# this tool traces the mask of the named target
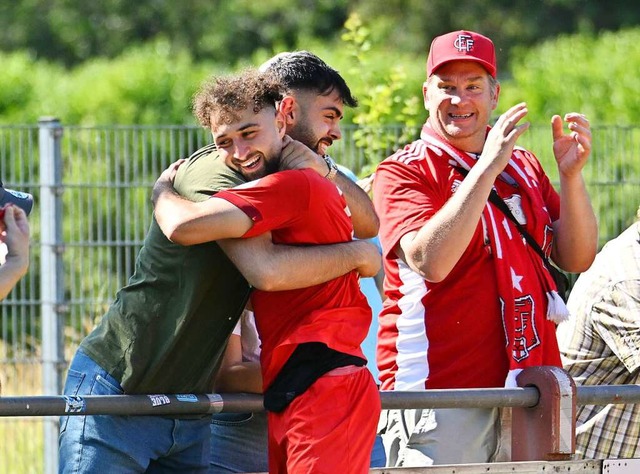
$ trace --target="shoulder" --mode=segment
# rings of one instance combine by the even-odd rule
[[[422,161],[429,160],[433,152],[423,140],[417,140],[401,148],[381,162],[381,165],[391,166],[395,165],[412,166],[418,165]]]
[[[392,154],[380,163],[376,169],[375,180],[380,183],[385,182],[392,187],[398,186],[403,187],[409,182],[430,183],[437,183],[448,182],[452,174],[452,167],[448,164],[449,158],[438,149],[431,147],[422,140],[417,140]]]
[[[246,180],[241,175],[225,165],[224,160],[221,158],[214,145],[208,145],[194,152],[178,170],[174,184],[178,192],[186,198],[197,201],[206,199],[213,194],[221,190],[230,188],[246,182]]]

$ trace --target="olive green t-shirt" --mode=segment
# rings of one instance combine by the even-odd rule
[[[115,300],[97,326],[81,343],[81,350],[119,381],[126,393],[206,393],[221,361],[227,341],[248,299],[250,288],[247,282],[215,242],[185,247],[170,242],[163,234],[154,218],[136,261],[135,271],[128,284],[117,293]],[[220,190],[229,188],[244,182],[242,176],[226,167],[211,145],[198,151],[181,166],[174,184],[180,194],[192,200],[203,200]]]

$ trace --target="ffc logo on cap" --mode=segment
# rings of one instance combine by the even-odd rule
[[[492,41],[488,38],[478,33],[467,31],[455,31],[437,37],[432,41],[427,61],[427,77],[431,76],[440,66],[452,61],[471,61],[476,62],[483,66],[492,77],[496,78],[496,60],[495,49]]]
[[[468,52],[472,51],[474,43],[472,36],[465,34],[459,34],[454,42],[454,46],[458,51],[463,52]]]

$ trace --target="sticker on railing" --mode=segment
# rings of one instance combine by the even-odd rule
[[[170,404],[171,402],[168,396],[164,395],[148,395],[149,398],[153,407],[161,406]]]
[[[197,396],[193,394],[176,394],[176,399],[181,402],[185,402],[194,403],[198,401]]]
[[[83,398],[79,396],[64,396],[65,404],[65,413],[80,413],[86,411],[86,406],[85,402]]]

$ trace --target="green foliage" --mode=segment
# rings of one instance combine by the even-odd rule
[[[422,104],[421,87],[424,77],[424,63],[409,55],[394,54],[394,59],[398,60],[395,65],[389,65],[387,59],[392,52],[384,50],[371,51],[370,31],[362,22],[359,16],[354,14],[347,20],[342,38],[346,45],[346,50],[350,58],[350,65],[345,74],[349,81],[359,100],[359,106],[353,115],[352,122],[358,126],[353,136],[357,148],[365,152],[366,162],[360,171],[360,175],[366,175],[373,171],[379,162],[394,151],[399,145],[413,140],[416,128],[424,121],[425,110]]]
[[[17,2],[4,1],[0,7],[0,50],[26,49],[38,57],[54,60],[67,66],[73,66],[95,57],[114,58],[130,48],[165,37],[171,38],[173,48],[188,49],[196,60],[214,60],[220,64],[233,65],[260,49],[292,49],[300,39],[307,37],[329,38],[338,36],[347,15],[347,0],[273,0],[258,2],[250,0],[184,0],[177,2],[162,0],[139,0],[133,3],[125,0],[25,0]]]
[[[163,40],[146,46],[130,50],[114,61],[99,59],[91,61],[80,67],[71,74],[62,95],[55,98],[57,103],[50,104],[54,110],[66,110],[65,121],[69,123],[94,124],[159,124],[173,124],[191,122],[190,99],[200,81],[206,77],[211,68],[204,65],[196,65],[187,51],[173,52]]]
[[[548,122],[553,114],[563,114],[570,111],[579,111],[586,114],[593,124],[614,124],[618,125],[637,124],[640,120],[640,102],[635,98],[640,87],[640,78],[631,71],[640,71],[640,55],[631,53],[637,50],[640,39],[640,27],[613,33],[606,32],[596,36],[585,34],[558,37],[533,48],[516,50],[511,67],[512,79],[504,84],[501,105],[502,111],[517,102],[526,100],[529,110],[529,119],[535,123]]]
[[[563,34],[597,32],[638,25],[640,21],[640,3],[623,0],[519,0],[458,0],[454,2],[447,0],[371,0],[357,2],[352,9],[359,14],[375,35],[370,39],[374,45],[393,45],[397,50],[425,56],[432,38],[445,32],[461,29],[469,29],[489,35],[496,45],[499,66],[504,69],[509,64],[512,48],[519,45],[529,47],[543,40]]]
[[[160,40],[154,43],[131,49],[119,57],[112,60],[100,58],[88,61],[68,72],[43,61],[33,62],[26,53],[14,53],[0,56],[7,68],[5,73],[0,78],[0,123],[34,123],[39,117],[54,115],[66,124],[90,125],[103,124],[171,124],[194,123],[190,108],[191,98],[201,82],[210,74],[217,71],[212,64],[194,62],[187,50],[173,51],[167,42]]]
[[[33,122],[37,119],[37,114],[32,110],[42,95],[39,91],[45,92],[46,79],[58,78],[62,76],[60,68],[43,61],[39,61],[34,64],[33,58],[26,52],[0,53],[0,61],[4,67],[0,78],[0,123],[7,123],[11,124]]]

